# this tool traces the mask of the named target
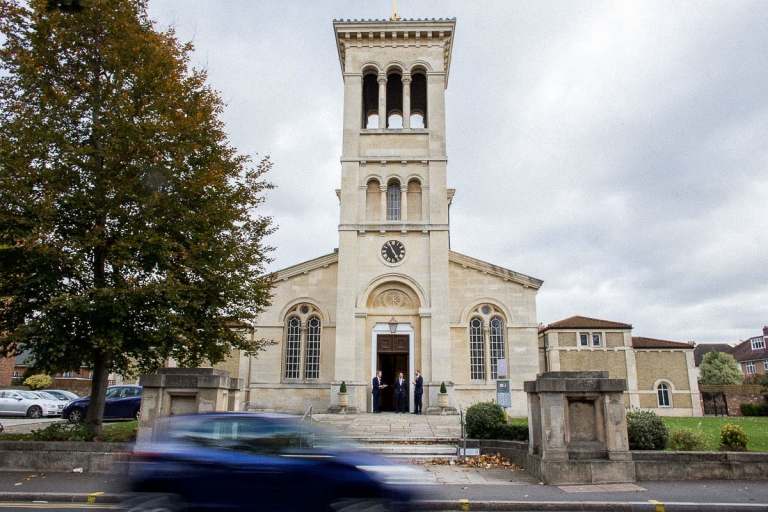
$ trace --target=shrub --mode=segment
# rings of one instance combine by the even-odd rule
[[[342,381],[342,382],[339,389],[339,393],[347,393],[347,389],[345,381]]]
[[[741,404],[741,411],[743,416],[768,416],[768,403],[760,403],[756,404],[750,403]]]
[[[445,383],[446,382],[442,382],[440,388],[440,393],[443,394],[447,393],[447,389]]]
[[[627,426],[629,446],[631,450],[662,450],[666,448],[669,440],[669,433],[667,428],[662,419],[657,415],[651,411],[642,411],[635,409],[627,412]]]
[[[469,407],[466,414],[467,434],[469,438],[484,439],[489,439],[494,437],[496,430],[499,426],[504,424],[504,417],[502,408],[493,402],[480,402]]]
[[[90,424],[83,422],[73,424],[63,423],[53,423],[44,429],[32,430],[32,436],[35,441],[93,441],[95,437],[93,430]]]
[[[527,425],[511,425],[502,423],[502,424],[496,426],[493,432],[493,438],[503,440],[527,441],[529,432]]]
[[[669,439],[669,449],[676,451],[704,451],[706,448],[706,443],[703,436],[700,431],[691,428],[683,427],[672,430]]]
[[[748,442],[748,437],[741,427],[737,425],[727,423],[722,426],[720,433],[720,442],[722,448],[731,449],[735,448],[737,449],[746,449]]]
[[[32,390],[43,389],[47,388],[52,384],[53,380],[51,377],[45,374],[37,374],[29,377],[24,380],[24,385],[29,386]]]

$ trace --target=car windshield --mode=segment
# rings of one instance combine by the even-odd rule
[[[51,394],[43,391],[38,391],[37,394],[44,399],[49,400],[57,400],[57,398]]]
[[[169,418],[158,428],[161,432],[158,441],[183,445],[192,445],[216,449],[268,454],[273,454],[297,451],[353,448],[350,444],[336,439],[334,435],[306,422],[302,423],[299,419],[287,418],[283,419],[267,418],[255,414],[246,416],[223,416],[209,417],[204,415]]]
[[[36,400],[40,400],[41,398],[40,396],[35,393],[27,391],[18,391],[19,395],[26,399]]]
[[[105,398],[114,398],[118,396],[121,388],[119,387],[112,387],[114,388],[109,388],[107,389]]]

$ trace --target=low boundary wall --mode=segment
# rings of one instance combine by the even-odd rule
[[[631,451],[637,481],[694,480],[764,480],[768,474],[768,452],[713,452]],[[491,440],[467,440],[467,448],[479,448],[481,454],[499,454],[527,470],[534,475],[538,474],[535,457],[528,455],[528,442]]]
[[[71,472],[79,467],[86,472],[106,473],[112,470],[117,463],[128,461],[132,444],[96,442],[45,442],[23,441],[0,441],[0,471],[30,471],[53,472]]]

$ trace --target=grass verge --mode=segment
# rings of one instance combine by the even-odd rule
[[[719,447],[719,435],[721,427],[727,423],[735,424],[742,428],[749,437],[748,447],[749,451],[768,452],[768,417],[728,417],[676,418],[666,417],[662,419],[670,431],[676,428],[685,427],[699,431],[704,437],[707,451],[717,451]]]
[[[107,442],[129,442],[134,439],[137,431],[138,422],[137,420],[108,423],[104,423],[102,434],[100,441]],[[33,433],[10,433],[4,432],[0,434],[0,441],[34,441]]]

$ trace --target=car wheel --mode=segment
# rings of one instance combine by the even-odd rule
[[[136,409],[133,416],[136,421],[137,419],[137,422],[140,418],[140,409]]]
[[[122,508],[128,512],[180,512],[184,510],[183,502],[180,496],[172,494],[165,494],[145,493],[133,497],[122,503]]]
[[[328,510],[335,512],[389,512],[395,510],[389,501],[384,499],[364,498],[343,498],[336,500],[329,505]]]
[[[27,417],[35,419],[43,417],[42,416],[42,409],[38,406],[33,406],[28,409],[27,413]]]
[[[82,409],[76,408],[72,410],[71,410],[67,418],[70,423],[76,423],[80,422],[84,420],[84,413]]]

